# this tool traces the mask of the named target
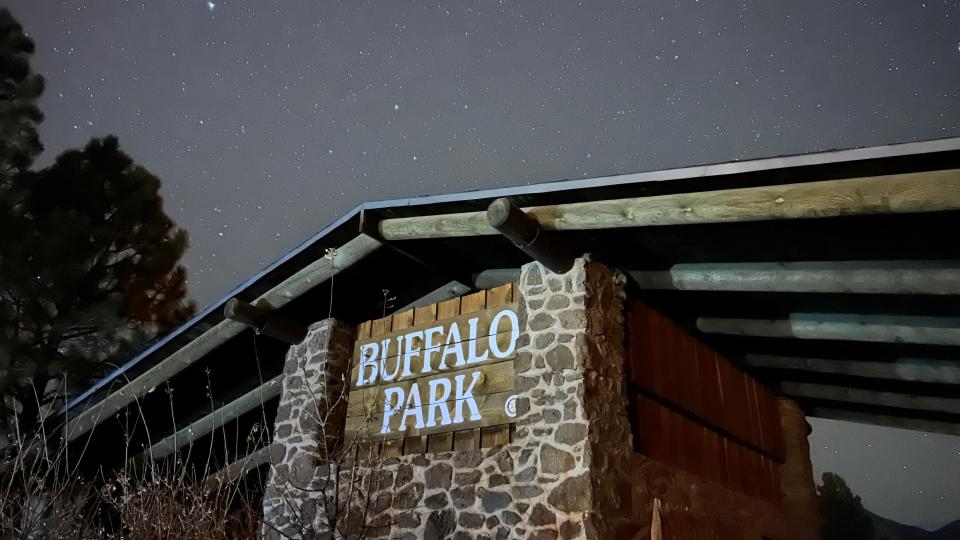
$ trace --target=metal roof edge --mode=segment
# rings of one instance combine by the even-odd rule
[[[868,147],[832,150],[806,154],[797,154],[728,162],[717,163],[579,179],[568,179],[542,182],[523,186],[517,186],[375,201],[364,203],[366,209],[384,209],[394,207],[414,206],[479,199],[504,197],[589,188],[727,175],[795,167],[836,163],[960,150],[960,137],[952,137]]]

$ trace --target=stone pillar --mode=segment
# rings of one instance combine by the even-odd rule
[[[402,455],[359,466],[375,470],[364,485],[367,502],[359,528],[345,522],[348,537],[363,528],[366,538],[448,540],[521,538],[535,540],[620,538],[631,508],[628,462],[632,450],[627,416],[624,362],[623,277],[600,264],[581,257],[567,274],[554,274],[536,262],[524,266],[519,284],[523,325],[516,358],[516,431],[512,443],[480,450]],[[274,461],[277,470],[270,477],[264,503],[265,519],[299,539],[315,537],[301,532],[305,523],[316,537],[327,537],[323,509],[330,496],[325,488],[304,491],[294,486],[319,484],[318,480],[339,474],[323,463],[318,421],[310,415],[320,397],[342,391],[342,386],[325,386],[322,382],[342,384],[341,375],[352,351],[352,332],[332,330],[324,322],[312,327],[305,343],[292,348],[287,360],[286,375],[276,427]]]
[[[798,540],[819,540],[819,523],[817,507],[817,497],[809,448],[808,437],[811,429],[802,410],[795,401],[785,398],[778,398],[778,404],[784,441],[786,462],[780,467],[781,488],[783,493],[783,509]]]
[[[536,262],[523,266],[519,285],[526,314],[526,328],[516,364],[518,404],[516,439],[519,453],[511,489],[524,521],[514,528],[515,537],[554,538],[616,538],[617,534],[616,508],[629,505],[630,488],[623,473],[631,448],[629,423],[627,419],[624,362],[623,277],[588,258],[580,258],[568,273],[557,276]]]
[[[352,355],[355,333],[353,328],[339,321],[329,319],[310,325],[306,338],[301,343],[291,346],[287,354],[278,410],[275,421],[271,458],[272,467],[268,478],[263,500],[264,538],[298,538],[323,531],[324,516],[318,510],[325,493],[315,485],[327,475],[326,456],[333,451],[341,438],[346,409],[345,376]]]

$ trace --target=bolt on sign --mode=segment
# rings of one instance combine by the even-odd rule
[[[435,304],[361,325],[353,356],[346,426],[346,431],[370,439],[395,439],[512,423],[515,414],[515,382],[514,359],[521,330],[521,321],[512,283],[502,287]]]

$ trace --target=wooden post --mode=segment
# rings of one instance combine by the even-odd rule
[[[296,344],[303,340],[307,333],[307,326],[292,320],[274,314],[274,310],[260,306],[252,305],[237,298],[232,298],[224,305],[224,317],[229,319],[254,328],[258,334],[277,339],[289,344]]]
[[[545,266],[555,273],[565,273],[572,268],[576,255],[564,245],[552,239],[536,219],[529,216],[517,207],[507,198],[498,198],[491,203],[487,211],[487,217],[491,226],[514,243],[519,248],[532,258]]]
[[[778,404],[785,447],[785,462],[780,466],[781,489],[783,493],[783,507],[791,521],[797,540],[819,540],[819,526],[817,508],[817,496],[809,450],[808,436],[811,430],[804,413],[794,401],[784,398],[778,398]]]

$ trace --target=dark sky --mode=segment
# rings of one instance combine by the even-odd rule
[[[8,4],[39,45],[33,65],[48,78],[42,138],[48,150],[41,162],[96,135],[117,134],[127,152],[163,179],[167,210],[193,238],[186,258],[192,295],[204,306],[363,200],[420,195],[960,135],[960,1],[805,1],[471,2],[362,2],[195,0],[62,2],[14,0]],[[890,517],[931,527],[960,516],[960,439],[818,422],[814,459],[846,475],[871,508]]]

